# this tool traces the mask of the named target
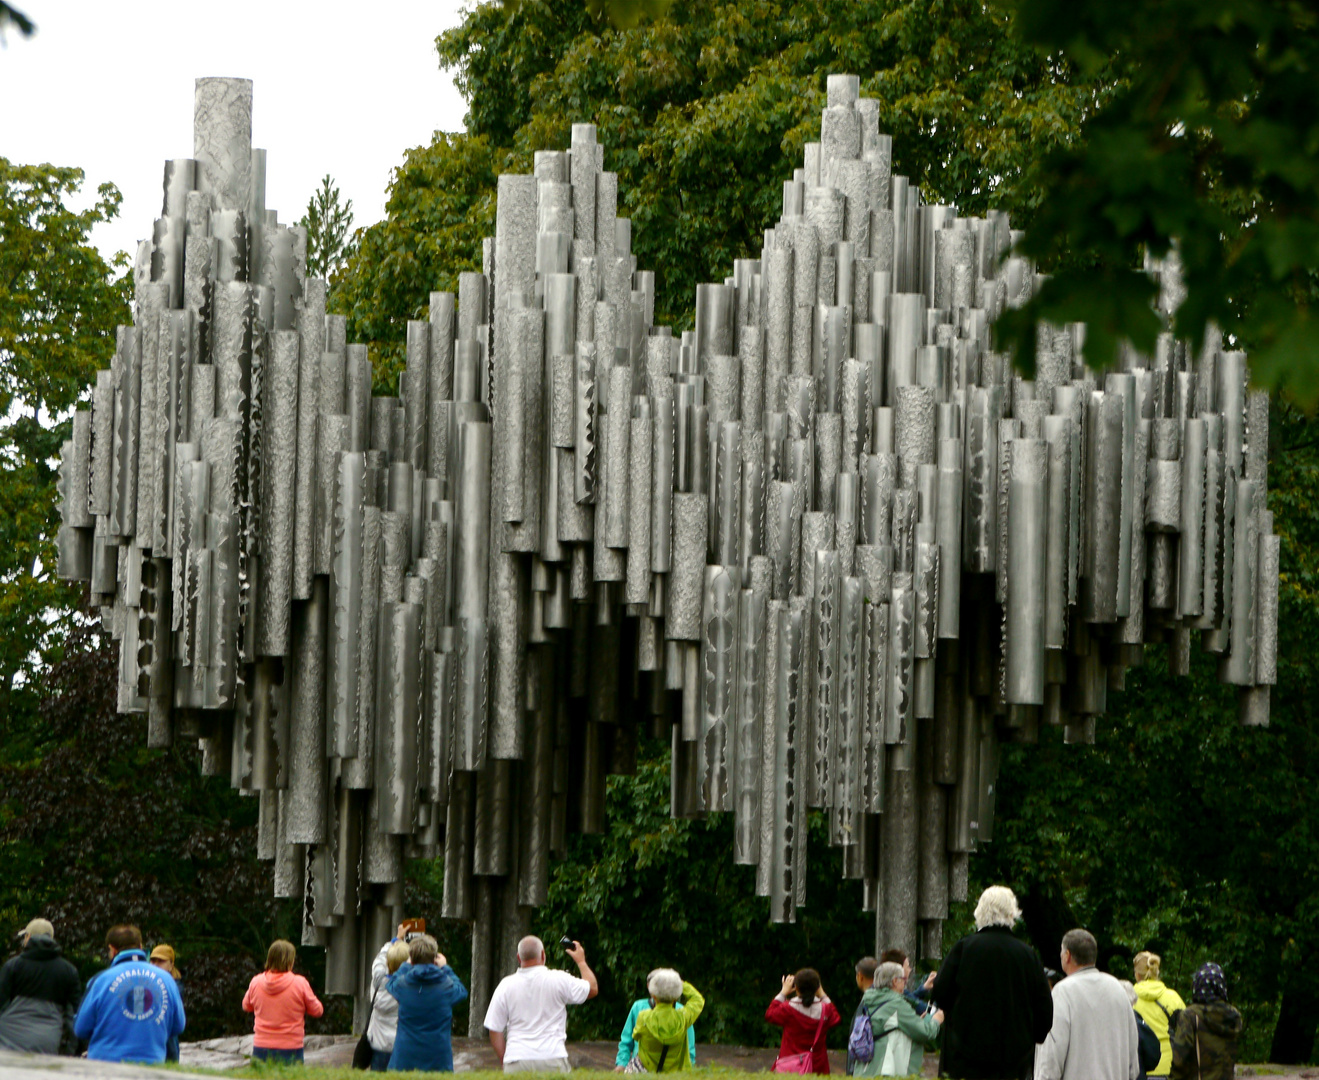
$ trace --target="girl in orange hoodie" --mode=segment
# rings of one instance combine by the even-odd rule
[[[294,946],[287,940],[277,940],[269,947],[265,971],[252,979],[242,1002],[243,1010],[255,1013],[253,1057],[258,1060],[270,1060],[286,1063],[303,1063],[304,1057],[305,1016],[320,1017],[324,1010],[305,977],[292,973],[296,952]]]

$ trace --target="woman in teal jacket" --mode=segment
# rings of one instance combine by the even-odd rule
[[[638,1015],[644,1010],[655,1008],[656,1001],[650,997],[639,999],[632,1005],[620,1035],[615,1072],[621,1072],[637,1056],[637,1047],[634,1035],[635,1026]],[[695,1050],[696,1040],[694,1027],[688,1027],[687,1032],[688,1055],[691,1064],[695,1066],[696,1058]],[[684,1008],[680,1001],[673,1006],[679,1011]]]
[[[857,1062],[853,1075],[858,1077],[905,1076],[922,1074],[924,1049],[933,1044],[939,1033],[944,1015],[939,1009],[919,1017],[904,995],[905,977],[902,966],[891,961],[878,966],[872,986],[863,995],[861,1005],[870,1018],[875,1051],[870,1062]]]

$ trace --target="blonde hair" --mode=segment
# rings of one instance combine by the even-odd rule
[[[1021,916],[1017,900],[1012,890],[1005,886],[996,885],[987,887],[982,893],[974,911],[974,919],[977,930],[990,926],[1000,926],[1010,929]]]
[[[400,941],[392,943],[386,954],[387,969],[391,975],[401,966],[403,962],[409,959],[409,947],[405,942]]]
[[[283,939],[278,939],[269,946],[265,967],[266,971],[287,972],[292,970],[296,957],[296,950],[292,943]]]
[[[1136,955],[1133,961],[1134,982],[1140,982],[1151,980],[1158,980],[1161,962],[1161,957],[1149,951],[1142,951]]]

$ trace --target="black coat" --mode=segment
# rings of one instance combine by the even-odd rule
[[[1136,1017],[1138,1040],[1138,1058],[1140,1069],[1138,1080],[1146,1080],[1149,1070],[1156,1067],[1161,1057],[1161,1046],[1158,1036],[1138,1013]]]
[[[64,958],[52,937],[38,936],[31,939],[23,951],[0,967],[0,1047],[27,1052],[42,1053],[58,1053],[81,1001],[82,985],[76,969]]]
[[[1052,1027],[1053,1003],[1049,986],[1038,956],[1006,928],[992,925],[964,938],[952,948],[939,971],[931,993],[932,1000],[946,1012],[939,1075],[964,1080],[1019,1080],[1032,1074],[1036,1044],[1043,1042]]]

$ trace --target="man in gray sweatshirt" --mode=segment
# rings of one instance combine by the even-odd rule
[[[1137,1080],[1139,1072],[1137,1027],[1126,993],[1116,979],[1095,969],[1098,950],[1095,938],[1083,929],[1073,929],[1063,936],[1060,961],[1066,976],[1053,990],[1053,1022],[1050,1032],[1036,1053],[1035,1080]]]

